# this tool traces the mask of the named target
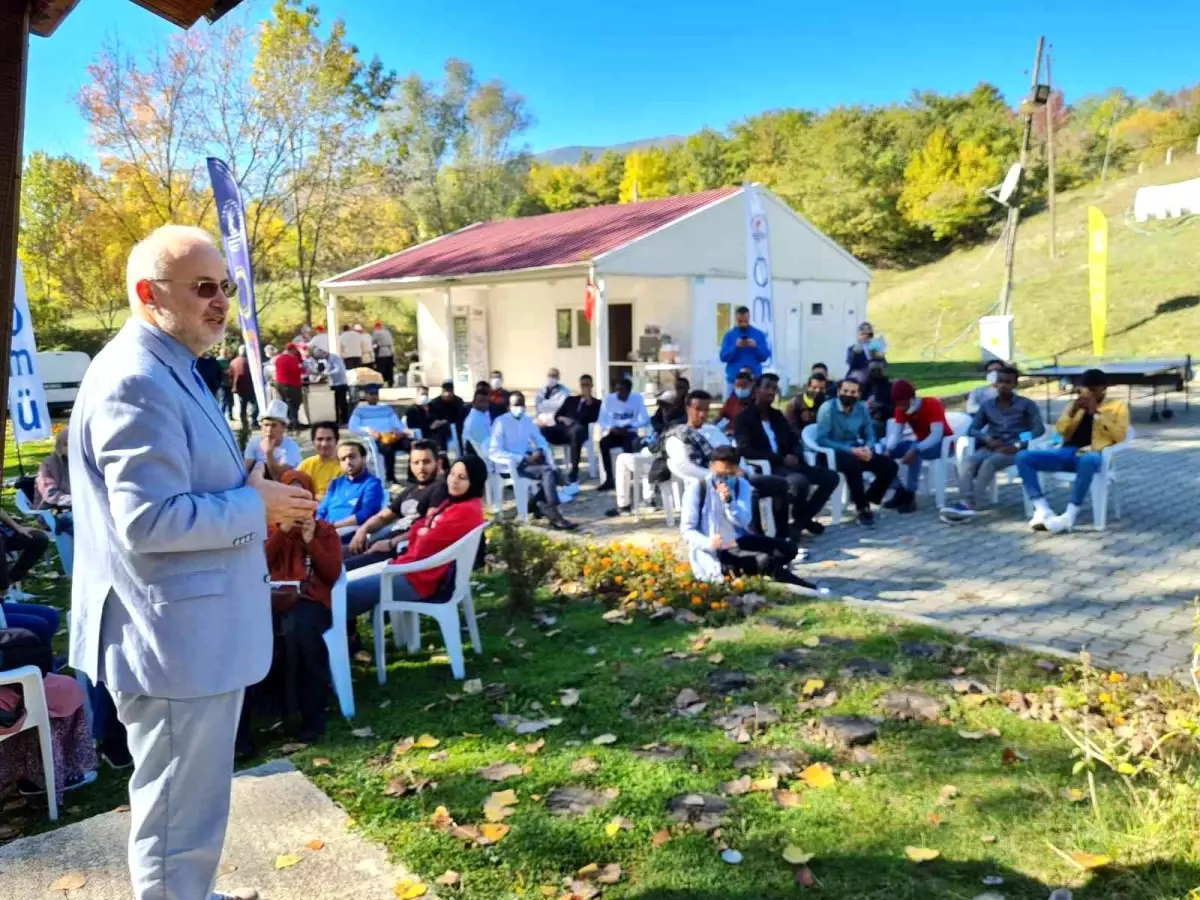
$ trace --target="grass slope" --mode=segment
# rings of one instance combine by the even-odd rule
[[[1180,181],[1200,176],[1200,157],[1185,154],[1173,165],[1063,193],[1059,198],[1057,213],[1057,256],[1052,262],[1048,254],[1049,214],[1043,211],[1022,220],[1018,231],[1013,298],[1017,349],[1022,356],[1037,358],[1058,354],[1091,356],[1086,233],[1087,206],[1096,204],[1109,219],[1108,326],[1106,357],[1178,355],[1200,349],[1200,217],[1138,224],[1124,216],[1132,207],[1134,192],[1139,186]],[[906,271],[879,271],[871,288],[870,315],[878,332],[886,335],[893,360],[978,360],[976,320],[997,300],[1003,266],[1004,246],[991,244],[955,252],[932,264]],[[966,332],[966,338],[950,348],[945,346]]]

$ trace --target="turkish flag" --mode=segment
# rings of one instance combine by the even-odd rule
[[[584,310],[586,319],[590,323],[594,320],[595,307],[597,296],[597,288],[589,276],[587,283],[585,295],[585,305]]]

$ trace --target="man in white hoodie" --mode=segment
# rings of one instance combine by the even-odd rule
[[[650,420],[642,395],[632,392],[632,381],[626,377],[618,381],[616,390],[605,398],[602,404],[598,421],[605,433],[600,442],[600,452],[605,478],[599,490],[612,490],[615,486],[612,464],[612,450],[629,453],[635,451],[638,438],[638,429],[649,425]]]
[[[497,417],[492,426],[489,454],[493,462],[504,466],[511,473],[533,481],[541,485],[540,497],[534,499],[534,515],[545,514],[552,528],[571,531],[575,526],[562,516],[558,500],[558,470],[554,464],[550,446],[533,420],[526,415],[524,394],[516,390],[509,395],[509,412]]]

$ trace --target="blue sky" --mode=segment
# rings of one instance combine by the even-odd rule
[[[535,152],[569,144],[604,145],[668,134],[686,134],[706,125],[720,129],[746,115],[787,105],[821,109],[842,103],[882,103],[906,99],[913,88],[960,92],[983,80],[996,83],[1011,100],[1026,91],[1036,38],[1043,31],[1053,44],[1055,81],[1071,100],[1117,85],[1139,95],[1196,82],[1195,36],[1200,33],[1200,4],[1175,4],[1168,12],[1147,5],[1139,15],[1114,0],[1013,0],[998,4],[951,2],[896,3],[865,0],[816,4],[805,0],[653,0],[576,3],[544,0],[317,0],[327,21],[338,15],[346,20],[349,37],[368,58],[376,54],[395,70],[435,77],[448,56],[472,61],[480,78],[500,78],[526,96],[537,123],[527,137]],[[83,0],[51,40],[32,38],[25,149],[87,154],[86,132],[72,98],[87,77],[86,67],[106,35],[116,33],[128,48],[162,42],[176,29],[126,0]],[[269,0],[243,3],[258,19],[269,13]]]

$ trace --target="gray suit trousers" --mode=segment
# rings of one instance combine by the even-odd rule
[[[227,827],[235,740],[244,691],[240,690],[212,696],[185,700],[171,700],[113,692],[119,719],[126,727],[135,767],[130,783],[131,828],[128,855],[135,900],[210,900]]]

